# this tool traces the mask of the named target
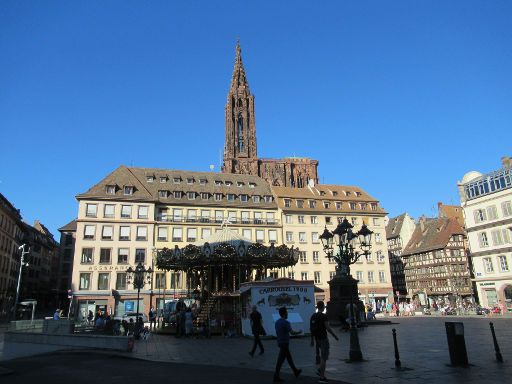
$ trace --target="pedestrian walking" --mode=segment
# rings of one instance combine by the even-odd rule
[[[156,312],[152,306],[151,308],[148,315],[150,323],[150,329],[156,329],[156,322],[157,316]]]
[[[323,301],[319,301],[317,304],[317,312],[312,315],[310,319],[311,343],[312,348],[316,343],[317,350],[320,350],[320,365],[316,373],[320,376],[319,383],[329,383],[325,375],[326,363],[329,356],[329,343],[327,333],[328,332],[338,341],[338,337],[332,330],[329,325],[327,315],[323,313],[325,306]]]
[[[285,381],[280,376],[280,370],[285,358],[294,373],[295,377],[299,376],[302,370],[297,368],[294,363],[289,348],[290,335],[296,335],[301,333],[301,330],[297,331],[292,330],[291,325],[287,320],[288,314],[286,307],[279,308],[280,319],[276,320],[275,326],[277,341],[279,349],[279,353],[276,365],[273,381],[276,382],[281,382]]]
[[[252,333],[254,337],[254,341],[253,346],[249,354],[253,357],[257,347],[259,348],[261,356],[264,352],[264,348],[259,335],[265,335],[266,333],[263,327],[262,322],[262,316],[255,305],[252,306],[252,311],[250,315],[250,320]]]

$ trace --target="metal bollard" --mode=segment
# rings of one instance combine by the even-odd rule
[[[397,342],[396,333],[396,329],[393,328],[392,330],[394,346],[395,358],[395,367],[398,369],[402,368],[401,367],[401,363],[398,349]]]
[[[490,322],[490,327],[493,339],[494,347],[496,355],[496,360],[499,362],[503,362],[503,360],[498,343],[496,337],[493,322]]]

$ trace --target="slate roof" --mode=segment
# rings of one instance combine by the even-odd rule
[[[395,238],[399,236],[403,225],[406,214],[407,213],[404,213],[396,217],[390,219],[386,227],[386,239],[390,239]]]
[[[211,172],[200,172],[152,168],[127,167],[122,165],[115,170],[86,192],[76,196],[77,200],[86,199],[119,200],[149,202],[169,204],[198,206],[196,205],[227,207],[241,207],[265,209],[277,209],[276,201],[268,202],[263,201],[263,196],[273,196],[269,184],[263,179],[257,176]],[[212,196],[209,200],[201,200],[198,195],[203,192],[211,194],[220,193],[224,195],[233,194],[237,196],[236,201],[228,201],[224,198],[220,201],[215,201]],[[134,186],[134,191],[132,195],[124,195],[124,186]],[[241,202],[237,197],[242,194],[249,195],[249,202]],[[181,199],[174,199],[173,191],[181,191],[184,195]],[[188,200],[186,192],[196,192],[196,200]],[[115,186],[115,194],[107,194],[107,186]],[[261,203],[255,203],[251,200],[254,195],[261,196]],[[160,197],[159,191],[168,191],[168,197]],[[149,176],[155,179],[151,182],[147,181]],[[174,182],[175,178],[180,180],[179,184]],[[161,183],[160,178],[165,178],[165,182]],[[200,184],[200,180],[204,180],[204,185]],[[216,181],[222,184],[216,186]],[[188,179],[194,180],[189,184]]]
[[[75,219],[70,222],[62,227],[58,229],[61,232],[71,232],[76,231],[77,225],[77,219]]]
[[[403,251],[402,256],[408,256],[414,254],[436,250],[445,248],[452,235],[464,235],[464,231],[456,219],[450,218],[439,218],[435,219],[419,219],[424,221],[423,229],[421,223],[418,224],[409,242]]]

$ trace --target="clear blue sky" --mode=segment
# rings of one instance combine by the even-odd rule
[[[0,190],[21,212],[24,219],[31,223],[37,217],[56,234],[58,228],[77,216],[75,195],[85,191],[121,164],[137,166],[208,171],[211,163],[218,169],[224,138],[224,106],[233,68],[236,39],[240,37],[247,76],[256,101],[256,119],[259,157],[303,156],[318,159],[321,182],[360,186],[379,200],[392,217],[406,211],[415,217],[434,214],[433,208],[439,200],[447,204],[459,204],[456,183],[470,169],[485,172],[500,168],[500,156],[511,155],[512,89],[512,1],[229,1],[0,1]]]

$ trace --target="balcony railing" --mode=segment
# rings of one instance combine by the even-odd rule
[[[279,221],[276,219],[253,219],[237,217],[218,217],[212,218],[198,217],[192,218],[184,217],[162,216],[157,216],[157,221],[172,223],[203,223],[222,224],[225,220],[229,220],[230,224],[253,225],[278,225]]]

